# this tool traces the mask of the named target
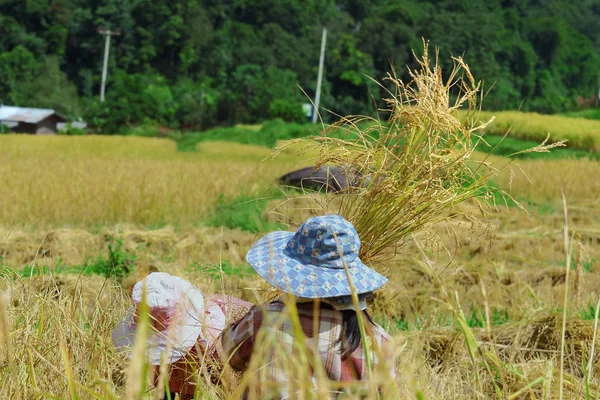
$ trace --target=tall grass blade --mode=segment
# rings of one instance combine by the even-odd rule
[[[12,364],[13,360],[13,353],[11,340],[10,335],[11,328],[10,327],[8,312],[8,295],[4,294],[0,294],[0,362],[9,364]]]
[[[145,285],[143,289],[142,299],[138,306],[137,315],[137,323],[135,337],[135,343],[132,352],[130,362],[126,374],[127,381],[126,392],[126,398],[131,399],[135,399],[140,397],[145,393],[148,374],[148,368],[146,351],[148,343],[147,342],[150,332],[150,320],[149,307],[147,301],[147,288]]]
[[[511,400],[516,398],[520,396],[527,391],[539,384],[544,382],[544,378],[545,377],[541,376],[529,383],[520,389],[516,392],[507,397],[508,400]]]
[[[69,351],[68,351],[64,342],[64,338],[60,337],[59,345],[61,354],[63,359],[64,367],[64,371],[67,381],[72,400],[77,400],[79,399],[77,391],[77,386],[74,379],[73,372],[69,355]]]
[[[29,382],[33,388],[35,392],[38,392],[39,390],[37,382],[36,374],[35,369],[35,365],[33,360],[33,356],[30,349],[27,349],[28,359],[28,370]]]
[[[572,241],[569,240],[569,231],[567,202],[564,193],[561,189],[564,212],[564,248],[566,257],[565,288],[563,306],[563,317],[561,333],[560,365],[559,386],[559,400],[562,400],[564,388],[563,389],[564,379],[564,362],[566,325],[568,302],[569,278],[571,255],[570,249]]]
[[[594,326],[592,343],[588,362],[586,368],[587,384],[589,387],[589,378],[591,375],[595,351],[595,348],[598,331],[598,324],[600,312],[600,297],[596,306],[594,318]]]

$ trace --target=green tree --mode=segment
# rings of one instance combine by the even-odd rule
[[[392,69],[398,77],[407,79],[407,67],[415,67],[411,50],[420,51],[423,36],[439,49],[439,59],[446,75],[452,68],[451,55],[463,55],[476,77],[484,79],[486,91],[491,88],[483,105],[489,109],[515,109],[555,112],[573,108],[578,96],[591,97],[597,85],[600,38],[596,31],[600,14],[599,0],[580,0],[576,5],[566,0],[331,0],[168,0],[0,0],[0,102],[56,108],[74,116],[79,110],[104,132],[117,132],[121,126],[151,120],[155,123],[202,130],[215,125],[258,121],[275,116],[293,120],[300,104],[307,101],[299,87],[314,100],[322,27],[329,29],[321,105],[337,114],[375,113],[372,101],[386,95],[384,89],[372,83],[366,75],[380,81]],[[105,39],[96,32],[99,27],[120,28],[122,35],[112,38],[106,104],[98,104]]]
[[[34,78],[30,81],[23,81],[24,91],[26,98],[21,101],[22,104],[34,107],[41,107],[51,108],[73,118],[80,118],[80,107],[77,89],[73,83],[69,81],[65,73],[60,70],[58,56],[50,56],[45,59],[43,64]]]
[[[32,53],[23,46],[18,46],[9,52],[0,53],[0,103],[19,105],[23,105],[27,98],[27,91],[24,87],[24,84],[31,81],[34,77],[39,69],[39,65]]]

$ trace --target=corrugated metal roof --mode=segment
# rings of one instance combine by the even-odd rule
[[[60,114],[57,114],[54,110],[50,109],[24,108],[20,107],[4,106],[0,106],[0,121],[8,121],[29,123],[33,124],[37,123],[50,116],[56,114],[63,118]]]

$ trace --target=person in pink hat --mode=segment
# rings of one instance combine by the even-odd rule
[[[198,374],[198,368],[218,359],[215,343],[225,327],[228,313],[232,311],[249,309],[252,305],[239,299],[228,296],[216,296],[207,300],[193,284],[181,278],[162,272],[153,272],[141,281],[137,282],[132,291],[132,305],[119,325],[112,331],[112,339],[117,349],[130,355],[133,348],[137,324],[138,312],[145,287],[152,329],[147,341],[147,362],[155,368],[155,384],[158,384],[161,360],[165,360],[169,367],[169,388],[171,399],[175,399],[175,393],[179,393],[181,400],[192,399],[196,388],[195,378]]]

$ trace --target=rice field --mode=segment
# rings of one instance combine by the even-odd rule
[[[484,121],[494,117],[494,123],[488,128],[488,134],[499,135],[501,136],[508,132],[511,137],[528,140],[543,141],[549,134],[552,141],[568,140],[568,147],[582,149],[597,153],[600,149],[600,121],[581,118],[567,118],[557,115],[548,115],[511,111],[503,111],[501,112],[480,112],[475,114],[475,118]]]
[[[266,183],[277,177],[281,170],[294,167],[294,159],[277,160],[270,163],[259,162],[270,154],[269,149],[245,146],[233,143],[202,143],[196,153],[177,152],[175,143],[167,139],[145,139],[130,137],[54,137],[46,139],[8,135],[1,138],[0,165],[0,192],[1,202],[0,221],[7,226],[56,226],[89,227],[120,224],[148,226],[170,223],[179,226],[192,226],[201,222],[217,202],[219,195],[228,197],[243,193],[256,196],[267,188]]]
[[[156,398],[157,390],[143,391],[143,374],[111,348],[110,329],[126,310],[128,289],[148,271],[165,271],[186,277],[207,292],[225,292],[257,303],[270,296],[266,286],[244,264],[245,253],[267,228],[254,232],[207,223],[219,204],[219,195],[232,200],[241,195],[267,199],[263,220],[273,222],[283,215],[299,221],[309,213],[302,201],[282,203],[273,184],[276,176],[311,163],[307,154],[299,156],[291,149],[269,160],[270,148],[221,142],[201,143],[195,153],[179,152],[170,140],[126,137],[40,137],[0,135],[0,357],[0,397],[22,399],[58,398],[87,399]],[[446,249],[408,245],[401,254],[376,268],[387,274],[391,281],[373,300],[375,319],[393,334],[400,375],[396,381],[377,371],[375,381],[383,385],[383,398],[456,399],[487,398],[598,398],[600,394],[600,357],[592,345],[595,336],[594,317],[600,293],[600,180],[600,162],[582,160],[523,160],[494,179],[494,184],[506,189],[526,210],[510,204],[488,214],[489,227],[484,229],[463,218],[437,227]],[[207,383],[198,399],[235,399],[247,381],[234,375],[215,386]],[[109,255],[108,244],[120,243],[112,251],[130,261],[131,273],[122,279],[107,279],[97,273]],[[284,366],[301,381],[306,378],[306,366],[291,360]],[[565,253],[565,219],[561,190],[566,199],[570,258]],[[321,398],[318,393],[308,393],[305,398]],[[365,398],[377,398],[371,391]]]

